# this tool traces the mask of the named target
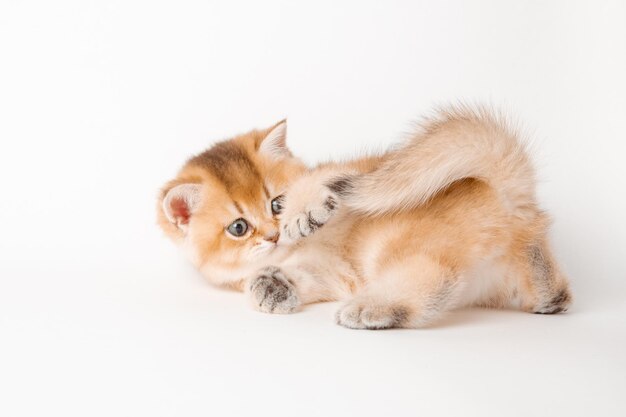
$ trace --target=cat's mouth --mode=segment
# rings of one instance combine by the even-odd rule
[[[256,259],[261,257],[266,256],[275,250],[277,246],[277,242],[266,241],[262,241],[254,246],[251,250],[251,255]]]

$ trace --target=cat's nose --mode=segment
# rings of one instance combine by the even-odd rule
[[[280,233],[277,231],[275,231],[263,237],[265,238],[264,239],[273,243],[277,243],[278,240],[280,236]]]

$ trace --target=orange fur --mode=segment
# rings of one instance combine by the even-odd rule
[[[193,262],[212,283],[244,290],[256,309],[267,312],[293,312],[302,304],[330,300],[348,300],[337,314],[338,324],[354,328],[418,327],[429,325],[446,311],[459,305],[514,306],[531,312],[553,313],[565,310],[571,301],[567,281],[556,265],[546,241],[547,217],[537,206],[534,195],[534,174],[522,145],[505,123],[484,109],[449,109],[430,122],[407,144],[385,154],[342,163],[328,163],[309,170],[286,149],[284,121],[267,130],[255,131],[218,144],[189,161],[176,178],[164,186],[159,203],[159,224],[170,237],[187,249]],[[228,226],[239,217],[246,219],[252,228],[246,236],[237,238],[228,233]],[[271,200],[283,194],[285,208],[279,216],[272,215]],[[176,208],[181,204],[189,204],[190,214]],[[267,243],[279,231],[280,241]]]

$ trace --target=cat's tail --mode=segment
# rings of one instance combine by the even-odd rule
[[[456,181],[467,178],[474,178],[484,181],[493,187],[501,196],[503,203],[511,210],[512,214],[524,217],[535,204],[535,175],[524,145],[506,119],[484,107],[470,107],[461,105],[446,108],[437,112],[436,116],[428,119],[421,125],[421,129],[406,144],[391,151],[385,156],[380,167],[368,174],[340,179],[337,188],[345,204],[354,210],[365,214],[376,215],[413,208],[425,203],[440,191]]]

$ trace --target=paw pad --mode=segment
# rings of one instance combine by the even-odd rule
[[[262,270],[257,277],[250,282],[249,290],[255,305],[260,311],[270,313],[292,313],[300,304],[300,303],[293,285],[278,268],[273,267],[269,267]]]

